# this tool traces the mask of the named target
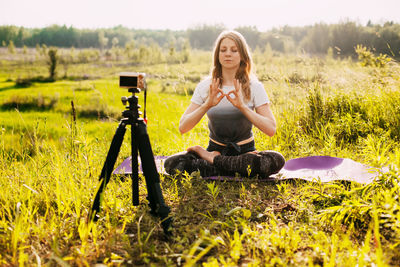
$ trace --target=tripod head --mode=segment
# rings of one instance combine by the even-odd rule
[[[146,75],[145,73],[127,72],[121,72],[120,75],[120,87],[124,88],[128,88],[128,92],[132,92],[132,96],[128,97],[122,97],[121,100],[124,105],[129,104],[126,108],[128,109],[123,112],[124,118],[128,118],[138,120],[140,115],[143,114],[139,110],[140,106],[138,103],[138,98],[135,94],[141,92],[141,89],[144,89],[144,108],[143,119],[147,124],[146,111],[147,89],[147,84],[145,79]]]
[[[139,88],[130,88],[129,87],[128,92],[132,92],[133,94],[138,93],[142,92],[141,91],[141,89]]]

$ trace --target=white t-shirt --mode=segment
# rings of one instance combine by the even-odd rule
[[[217,105],[208,110],[207,115],[209,120],[208,124],[210,132],[210,138],[218,142],[226,144],[232,142],[237,143],[253,136],[252,129],[252,124],[237,108],[232,105],[225,96]],[[262,83],[255,78],[250,79],[251,98],[247,103],[248,107],[253,110],[257,107],[270,102],[267,94]],[[207,99],[211,82],[211,77],[207,77],[197,85],[191,100],[194,103],[200,105],[204,103]],[[234,86],[224,86],[222,89],[225,94],[235,89]]]

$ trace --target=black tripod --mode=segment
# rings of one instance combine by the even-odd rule
[[[172,222],[172,218],[168,216],[170,209],[165,203],[163,197],[161,189],[159,175],[156,166],[146,126],[142,118],[139,117],[140,114],[138,102],[138,97],[134,95],[141,90],[137,88],[130,88],[128,92],[132,92],[132,96],[122,98],[123,104],[130,103],[123,112],[123,116],[115,133],[99,178],[101,184],[96,194],[91,211],[89,215],[89,220],[97,221],[99,217],[98,213],[100,210],[100,204],[103,192],[110,179],[114,166],[122,144],[127,125],[131,125],[131,146],[132,160],[131,164],[132,168],[132,199],[134,207],[139,205],[139,187],[138,164],[138,150],[141,160],[142,167],[145,178],[148,194],[147,198],[151,209],[150,214],[160,217],[162,227],[165,234],[170,234],[170,227]]]

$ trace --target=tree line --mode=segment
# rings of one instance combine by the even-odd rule
[[[108,49],[118,47],[158,46],[162,49],[174,49],[178,51],[189,48],[204,50],[211,50],[217,37],[227,27],[219,25],[201,25],[181,31],[163,30],[130,29],[122,26],[102,29],[79,29],[71,27],[55,25],[43,28],[26,28],[9,25],[0,27],[0,44],[4,46],[13,45],[17,47],[34,47],[38,45],[61,47],[88,48]],[[252,26],[239,27],[235,29],[243,34],[252,49],[271,49],[275,51],[291,53],[296,52],[304,52],[312,54],[324,54],[329,53],[342,56],[356,56],[355,48],[358,44],[365,46],[375,53],[385,54],[395,58],[400,57],[400,24],[391,21],[379,24],[368,22],[365,26],[350,20],[334,24],[317,23],[313,25],[299,27],[287,26],[276,28],[263,32]]]

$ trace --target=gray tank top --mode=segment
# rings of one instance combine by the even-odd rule
[[[221,143],[226,144],[231,142],[236,143],[249,138],[253,136],[252,127],[252,123],[236,108],[232,105],[225,96],[218,104],[207,111],[208,125],[210,132],[209,137],[214,140]],[[257,80],[251,80],[251,95],[250,100],[247,104],[249,108],[253,110],[257,107],[266,103],[270,103],[268,97],[262,84]],[[194,103],[201,105],[207,99],[208,95],[209,86],[211,82],[211,79],[207,79],[199,83],[199,84],[196,88],[191,101]],[[234,86],[225,86],[221,89],[226,93],[234,90]]]
[[[226,144],[230,142],[236,143],[249,138],[253,136],[252,129],[252,123],[236,108],[232,105],[226,97],[224,97],[219,104],[208,110],[207,115],[209,120],[208,123],[210,134],[209,133],[210,138],[218,142]],[[234,88],[228,87],[223,88],[224,93],[230,92]],[[249,106],[251,108],[255,107]]]

